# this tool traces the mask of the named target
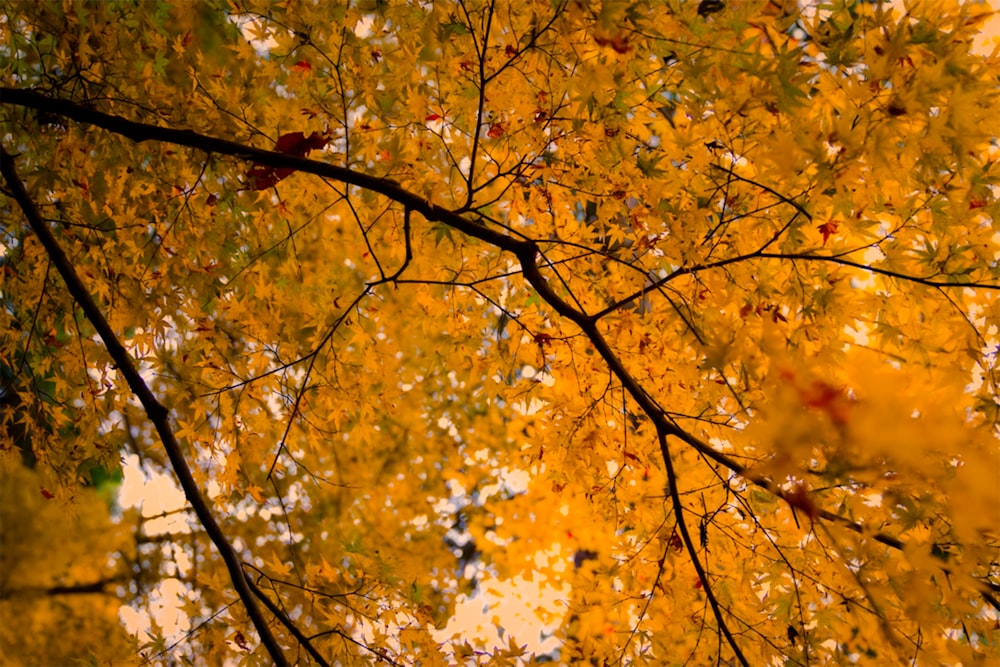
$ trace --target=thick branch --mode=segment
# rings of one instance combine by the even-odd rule
[[[281,648],[272,634],[248,584],[239,556],[228,540],[199,489],[169,422],[169,410],[158,401],[139,373],[135,364],[77,274],[72,264],[42,218],[17,174],[13,159],[0,145],[0,171],[32,228],[65,282],[68,290],[99,334],[105,346],[133,393],[139,400],[158,434],[185,495],[225,563],[234,586],[267,651],[277,666],[289,665]]]
[[[300,643],[318,664],[322,667],[328,667],[329,663],[313,646],[310,640],[301,631],[274,602],[270,600],[267,596],[253,580],[249,579],[249,585],[251,589],[264,606],[268,608],[282,623],[286,628]]]
[[[101,579],[92,582],[66,585],[60,585],[48,587],[35,587],[17,588],[0,592],[0,599],[5,599],[21,597],[58,596],[99,594],[104,595],[114,595],[107,590],[110,585],[124,583],[125,577],[120,576]]]
[[[47,112],[99,127],[128,138],[136,142],[155,141],[190,147],[202,151],[235,157],[269,167],[291,169],[335,180],[379,193],[419,213],[430,221],[443,222],[467,235],[481,240],[508,251],[514,252],[525,243],[471,221],[406,190],[390,179],[363,174],[344,167],[247,146],[242,144],[193,132],[135,122],[105,113],[65,100],[54,98],[29,90],[0,87],[0,104],[21,106]]]

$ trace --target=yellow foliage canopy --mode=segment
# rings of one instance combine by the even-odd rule
[[[50,504],[67,503],[133,454],[149,476],[169,469],[186,497],[185,522],[152,536],[141,520],[123,605],[154,616],[137,649],[143,661],[269,664],[678,664],[970,664],[998,657],[1000,458],[998,454],[1000,317],[999,58],[972,47],[989,8],[981,3],[790,2],[725,0],[587,3],[570,0],[327,3],[206,0],[195,4],[3,1],[0,23],[3,195],[0,205],[0,456],[7,476],[32,466]],[[186,633],[166,636],[154,617],[164,582],[179,592]],[[86,648],[100,665],[120,646]],[[479,621],[464,610],[491,606]]]

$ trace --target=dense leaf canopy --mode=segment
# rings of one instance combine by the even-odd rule
[[[23,611],[4,618],[4,651],[14,660],[228,664],[383,664],[801,665],[972,664],[1000,658],[1000,398],[1000,122],[1000,58],[976,39],[990,11],[983,3],[754,0],[226,1],[188,3],[2,0],[0,15],[0,189],[0,459],[4,468],[3,599]],[[187,502],[160,514],[115,503],[124,460],[128,475],[173,479]],[[102,644],[117,604],[145,622],[131,646],[124,629]],[[164,628],[167,591],[178,599],[179,626]],[[53,630],[56,616],[89,620]]]

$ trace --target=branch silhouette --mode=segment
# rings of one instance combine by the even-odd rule
[[[55,237],[42,218],[16,171],[13,157],[0,145],[0,171],[19,206],[66,284],[68,290],[100,336],[108,352],[133,393],[140,402],[158,434],[186,498],[224,561],[234,587],[271,658],[276,665],[284,666],[289,664],[254,597],[248,577],[243,570],[241,559],[222,529],[197,484],[170,423],[170,411],[156,397],[145,382],[128,352],[122,344]]]

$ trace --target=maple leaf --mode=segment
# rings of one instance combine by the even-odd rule
[[[546,345],[552,342],[552,336],[543,332],[541,332],[534,335],[534,339],[537,344],[542,345]]]
[[[676,553],[680,553],[683,548],[683,541],[675,527],[668,541],[668,545],[672,551]]]
[[[320,149],[326,146],[329,140],[328,135],[313,131],[310,135],[306,136],[301,132],[292,132],[281,135],[278,139],[275,144],[274,150],[289,155],[303,157],[312,150]]]
[[[306,157],[310,151],[324,148],[329,143],[329,135],[313,131],[308,137],[301,132],[292,132],[281,135],[276,142],[274,150],[289,155],[299,157]],[[294,169],[282,167],[278,168],[265,165],[253,164],[248,171],[247,176],[251,190],[265,190],[295,172]]]
[[[896,117],[906,115],[907,111],[906,107],[902,103],[898,102],[892,102],[887,105],[886,109],[889,115]]]
[[[632,50],[627,34],[619,32],[609,37],[605,37],[598,34],[594,34],[594,41],[601,46],[610,46],[616,53],[623,54],[627,53]]]
[[[831,219],[817,226],[818,231],[820,232],[823,238],[823,244],[825,245],[830,236],[834,235],[838,231],[839,223],[835,220]]]
[[[244,651],[248,651],[251,649],[248,645],[245,637],[241,632],[237,631],[232,638],[233,643],[239,648]]]

